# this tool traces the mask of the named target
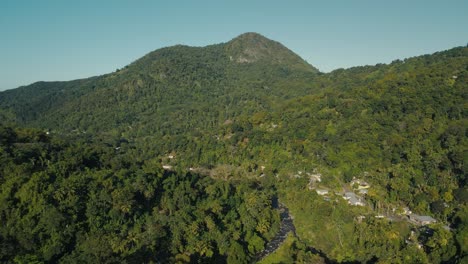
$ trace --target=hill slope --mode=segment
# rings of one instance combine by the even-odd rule
[[[184,173],[190,168],[217,180],[234,181],[247,178],[252,179],[277,195],[291,208],[302,243],[312,245],[335,260],[367,262],[373,260],[388,260],[398,255],[401,262],[412,262],[405,256],[414,255],[414,262],[458,261],[467,254],[465,243],[468,221],[463,216],[467,209],[468,191],[466,187],[467,119],[468,48],[464,47],[379,65],[337,70],[324,75],[280,44],[253,33],[246,33],[226,43],[199,48],[183,46],[165,48],[150,53],[117,72],[87,79],[56,83],[39,83],[0,93],[0,116],[4,122],[8,119],[22,126],[38,127],[58,137],[72,138],[85,145],[103,144],[110,151],[125,149],[125,158],[110,161],[106,169],[128,175],[145,168],[160,169],[163,164]],[[432,216],[453,229],[449,232],[440,225],[433,227],[435,231],[429,238],[422,230],[418,239],[424,244],[424,252],[405,242],[410,232],[409,225],[375,222],[373,213],[408,207],[415,212]],[[351,210],[346,203],[332,200],[333,207],[307,188],[309,181],[306,173],[323,173],[322,186],[340,193],[354,177],[369,182],[372,187],[366,197],[368,208]],[[381,239],[372,235],[381,233],[388,235],[389,244],[377,244]],[[17,165],[17,169],[38,159],[27,160],[27,152]],[[358,225],[354,219],[367,214],[365,225]],[[14,156],[23,152],[7,144]],[[105,158],[113,155],[106,153],[101,164],[107,164]],[[5,172],[12,173],[7,165]]]
[[[255,33],[246,33],[226,43],[204,47],[175,46],[154,51],[117,72],[93,78],[68,82],[42,82],[1,93],[0,100],[1,108],[14,113],[17,122],[51,129],[70,130],[77,129],[95,132],[109,131],[117,127],[138,126],[152,127],[149,134],[162,130],[168,133],[161,125],[177,116],[185,120],[192,120],[190,126],[205,127],[217,124],[242,112],[254,111],[252,105],[260,104],[267,108],[271,106],[271,101],[304,94],[311,86],[303,82],[314,77],[318,71],[282,45]],[[288,89],[284,89],[284,83],[288,83]]]

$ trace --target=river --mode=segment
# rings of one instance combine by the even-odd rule
[[[280,247],[287,237],[289,232],[293,232],[295,236],[295,227],[288,209],[287,207],[280,203],[279,206],[281,223],[279,232],[276,235],[267,245],[264,250],[258,253],[255,258],[256,261],[259,261],[269,255],[275,251]]]
[[[275,236],[267,245],[264,250],[256,254],[254,260],[254,264],[276,251],[283,243],[286,239],[289,232],[292,232],[295,237],[299,240],[296,235],[293,220],[289,212],[289,210],[283,203],[278,203],[278,208],[280,211],[280,215],[281,223],[279,232]],[[318,255],[324,259],[325,263],[330,264],[338,263],[337,262],[329,259],[322,251],[310,246],[306,249],[314,254]]]

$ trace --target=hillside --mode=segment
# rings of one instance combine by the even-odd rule
[[[91,78],[66,82],[41,82],[0,93],[2,168],[2,218],[18,230],[28,227],[28,223],[15,224],[19,215],[34,222],[44,218],[34,206],[24,209],[35,189],[43,199],[39,207],[55,208],[75,228],[57,248],[46,238],[52,229],[30,231],[38,237],[17,237],[8,226],[0,230],[6,250],[2,258],[7,260],[17,249],[25,258],[32,255],[44,261],[68,260],[75,257],[84,261],[125,260],[130,262],[162,259],[172,262],[196,261],[247,262],[271,239],[278,228],[279,217],[274,205],[278,197],[291,210],[298,236],[288,243],[291,261],[316,261],[321,258],[307,248],[319,249],[330,260],[341,262],[370,262],[385,261],[411,263],[463,262],[467,258],[468,194],[466,173],[467,129],[468,47],[462,47],[378,65],[340,69],[324,75],[281,44],[254,33],[246,33],[228,42],[204,47],[175,46],[156,50],[115,72]],[[404,208],[438,219],[435,225],[418,227],[404,220],[375,220],[375,215],[392,217]],[[372,186],[365,195],[366,207],[351,207],[337,195],[354,189],[352,182],[358,178]],[[71,212],[67,201],[58,200],[53,190],[61,187],[67,193],[69,184],[78,191],[80,212]],[[162,228],[165,232],[160,239],[172,244],[150,242],[142,223],[150,214],[155,229]],[[112,243],[95,253],[82,234],[97,240],[101,237],[113,237]],[[324,199],[311,188],[312,175],[323,175],[319,186],[335,194]],[[181,191],[180,206],[172,204],[171,193]],[[126,223],[126,232],[116,232],[118,223]],[[228,252],[237,252],[241,259],[228,259]],[[189,220],[199,224],[190,228],[182,227]],[[211,202],[223,196],[217,210]],[[124,196],[133,197],[129,205],[122,202]],[[144,190],[142,184],[153,186],[151,191]],[[38,185],[42,176],[48,180],[43,185]],[[108,219],[111,224],[106,225],[98,219]],[[26,243],[30,239],[39,241],[33,245]],[[200,195],[204,190],[211,190],[207,196]],[[131,234],[140,237],[134,243]],[[265,218],[260,217],[265,206]],[[85,188],[83,181],[92,184]],[[223,236],[237,239],[223,240]]]
[[[306,94],[312,85],[303,82],[314,78],[318,71],[282,45],[255,33],[247,33],[236,38],[227,43],[203,47],[175,46],[154,51],[114,73],[88,79],[68,82],[39,83],[2,93],[0,100],[1,108],[14,113],[16,122],[41,127],[45,129],[68,131],[78,129],[93,132],[107,132],[116,128],[123,132],[129,126],[144,127],[151,136],[156,132],[170,133],[164,125],[176,118],[184,121],[177,124],[183,127],[174,127],[175,122],[170,129],[185,131],[190,127],[211,128],[234,116],[255,111],[258,105],[268,109],[275,100]],[[288,90],[284,89],[284,84],[288,82]]]

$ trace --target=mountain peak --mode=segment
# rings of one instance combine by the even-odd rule
[[[287,49],[279,43],[269,39],[257,33],[249,32],[240,35],[227,43],[227,50],[232,59],[233,60],[240,63],[250,63],[255,62],[262,59],[270,58],[279,50]]]
[[[236,37],[232,40],[230,41],[252,41],[256,42],[263,41],[273,41],[260,34],[255,32],[246,32]]]
[[[244,33],[233,39],[227,43],[225,48],[230,60],[242,64],[248,64],[263,61],[275,64],[290,65],[295,65],[295,68],[300,68],[310,70],[317,72],[318,71],[293,52],[279,42],[269,39],[259,33],[251,32]]]

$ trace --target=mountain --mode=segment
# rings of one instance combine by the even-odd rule
[[[463,262],[466,258],[468,196],[466,172],[467,134],[466,90],[468,81],[468,47],[462,47],[378,65],[340,69],[324,75],[281,44],[254,33],[246,33],[228,42],[204,47],[174,46],[153,51],[118,71],[101,76],[67,82],[41,82],[0,93],[0,138],[2,183],[0,217],[18,230],[28,230],[35,219],[45,225],[48,215],[64,216],[58,225],[73,224],[73,230],[61,236],[52,226],[32,230],[38,237],[31,238],[24,232],[18,235],[8,227],[0,229],[6,256],[18,249],[26,261],[34,251],[38,259],[46,261],[80,259],[84,262],[121,261],[148,262],[158,257],[168,261],[228,262],[227,255],[243,257],[230,260],[234,263],[247,263],[272,239],[279,226],[279,212],[273,208],[279,197],[294,217],[297,236],[287,243],[287,262],[317,262],[317,252],[336,262],[387,262],[418,263]],[[366,182],[371,186],[365,195],[366,207],[351,207],[337,194],[355,189],[357,180]],[[415,226],[396,213],[410,207],[413,212],[434,217],[439,223],[426,227]],[[320,197],[313,189],[316,175],[321,177],[318,187],[331,191],[329,197]],[[103,237],[111,242],[96,250],[93,245]],[[46,237],[65,237],[67,241],[50,240]],[[160,235],[157,243],[151,240],[156,233]],[[41,241],[32,245],[26,241]]]
[[[1,93],[0,105],[15,116],[17,123],[28,123],[48,129],[78,129],[96,131],[103,131],[123,125],[137,125],[141,122],[148,122],[144,115],[152,120],[172,115],[186,115],[188,111],[195,115],[206,110],[200,108],[197,104],[214,105],[222,104],[225,108],[213,114],[211,122],[219,123],[237,114],[238,111],[248,111],[249,105],[260,103],[268,107],[271,100],[305,94],[311,85],[303,83],[304,79],[314,78],[318,71],[282,45],[255,33],[246,33],[226,43],[203,47],[176,46],[153,51],[122,69],[114,73],[92,78],[67,82],[42,82]],[[99,122],[90,117],[99,112]],[[284,91],[283,83],[288,83],[288,91]],[[240,96],[248,99],[239,102]],[[241,108],[237,103],[245,104]],[[222,116],[221,120],[213,120]]]

